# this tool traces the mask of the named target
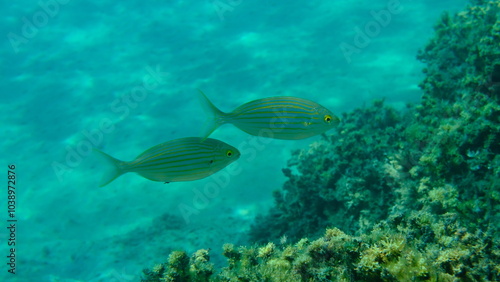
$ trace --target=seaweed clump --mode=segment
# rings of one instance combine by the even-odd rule
[[[327,229],[323,236],[315,240],[302,239],[291,245],[285,239],[279,244],[269,243],[262,246],[242,246],[238,248],[231,244],[223,245],[223,254],[227,260],[227,266],[215,273],[209,261],[208,250],[197,251],[190,260],[184,252],[173,252],[167,263],[158,265],[151,270],[145,270],[142,281],[148,282],[167,281],[334,281],[414,281],[418,280],[439,281],[454,281],[458,278],[477,280],[496,280],[500,275],[500,268],[490,262],[500,259],[499,249],[494,253],[485,253],[483,247],[494,242],[490,238],[484,239],[464,231],[450,235],[450,247],[444,250],[438,245],[423,244],[422,240],[407,235],[403,230],[396,231],[389,225],[379,224],[370,233],[357,237],[348,235],[337,228]],[[413,218],[406,224],[422,224],[425,220],[419,222],[419,218]],[[443,227],[436,225],[430,228],[429,232],[437,232]],[[202,251],[202,263],[198,260]],[[487,273],[497,273],[491,276]],[[476,267],[472,268],[471,262]]]
[[[208,277],[212,275],[214,271],[213,264],[210,263],[209,250],[201,249],[194,253],[191,258],[183,251],[175,251],[170,254],[167,262],[165,263],[156,265],[150,270],[147,269],[143,271],[145,277],[142,281],[168,281],[172,282],[177,281],[208,281]]]
[[[216,272],[207,260],[201,265],[209,270],[196,271],[196,260],[184,260],[185,266],[174,278],[168,278],[174,268],[168,264],[146,273],[145,282],[160,279],[183,279],[187,277],[200,281],[343,281],[458,281],[500,281],[500,123],[500,1],[475,0],[465,10],[453,15],[444,13],[435,27],[435,36],[419,53],[417,58],[426,64],[425,77],[420,86],[423,91],[422,103],[400,112],[384,105],[383,101],[376,101],[373,105],[344,114],[338,132],[327,136],[304,150],[296,151],[283,172],[288,179],[282,190],[274,191],[275,205],[268,214],[257,218],[249,234],[252,241],[260,245],[249,247],[224,246],[223,255],[227,258],[228,266]]]

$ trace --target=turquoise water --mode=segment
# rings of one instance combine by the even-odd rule
[[[291,150],[305,148],[319,137],[296,141],[261,139],[250,136],[230,125],[223,126],[210,136],[246,150],[239,161],[218,174],[198,181],[166,184],[150,181],[132,174],[122,176],[104,188],[97,188],[104,164],[89,151],[94,147],[121,159],[130,160],[148,148],[165,141],[200,134],[206,117],[197,100],[197,88],[202,89],[221,110],[230,111],[247,101],[277,95],[297,96],[315,101],[339,114],[370,103],[376,98],[385,98],[388,104],[401,108],[408,102],[418,102],[422,94],[418,87],[423,75],[415,56],[432,35],[432,26],[444,10],[456,11],[464,7],[468,1],[381,1],[289,1],[285,4],[273,1],[150,1],[126,1],[119,4],[109,1],[55,1],[0,3],[4,13],[0,30],[4,37],[0,51],[1,82],[2,163],[6,173],[8,164],[16,165],[16,275],[10,274],[4,262],[0,279],[51,281],[137,281],[142,269],[165,260],[171,250],[182,249],[191,252],[200,248],[212,248],[214,263],[220,263],[219,247],[226,242],[245,244],[247,231],[255,216],[266,211],[272,205],[272,191],[280,188],[285,180],[281,169],[286,166]],[[8,230],[3,227],[0,255],[9,255]],[[220,191],[205,191],[210,183],[222,183]],[[3,215],[7,214],[7,200],[2,200]],[[377,20],[377,15],[390,15]]]

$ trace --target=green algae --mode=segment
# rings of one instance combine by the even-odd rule
[[[457,279],[478,280],[494,280],[500,275],[498,265],[493,263],[500,258],[500,251],[488,252],[483,249],[493,244],[492,237],[468,233],[465,229],[455,230],[455,227],[447,228],[444,224],[456,225],[455,218],[446,216],[443,221],[435,222],[428,227],[424,214],[415,214],[397,226],[387,222],[376,226],[370,233],[357,237],[348,235],[336,228],[327,229],[323,236],[313,241],[302,240],[295,244],[286,244],[275,245],[271,243],[261,247],[241,247],[236,249],[231,245],[224,245],[224,255],[228,261],[228,266],[221,269],[216,273],[213,272],[213,265],[208,262],[208,250],[202,250],[202,265],[199,261],[199,250],[187,262],[185,253],[174,252],[167,263],[146,271],[143,281],[418,281],[422,280],[433,281],[453,281]],[[428,234],[417,235],[404,229],[420,230],[413,225],[419,225],[423,233],[430,233],[433,237],[442,232],[441,242],[427,244]]]
[[[224,245],[222,254],[227,258],[227,266],[216,271],[210,263],[208,250],[188,258],[183,252],[172,252],[168,262],[145,272],[144,281],[270,281],[500,281],[500,121],[500,89],[496,72],[500,65],[500,2],[474,0],[465,10],[453,15],[445,12],[435,27],[435,35],[416,57],[427,65],[424,70],[426,76],[420,85],[423,95],[421,104],[399,111],[385,105],[383,101],[375,101],[373,105],[344,114],[338,131],[314,143],[307,149],[296,151],[283,172],[288,179],[283,188],[274,192],[275,204],[268,214],[257,218],[248,236],[259,245],[236,247],[230,244]]]

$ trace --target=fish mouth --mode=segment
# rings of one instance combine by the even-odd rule
[[[332,123],[337,124],[339,124],[341,121],[341,119],[335,115],[332,115]]]

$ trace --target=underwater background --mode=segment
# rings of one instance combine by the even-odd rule
[[[247,1],[243,0],[189,1],[98,1],[44,0],[2,2],[0,63],[2,143],[0,147],[6,187],[8,171],[15,170],[15,212],[9,211],[7,186],[1,201],[5,227],[0,230],[1,281],[153,281],[220,280],[267,281],[310,280],[382,281],[407,280],[453,281],[459,279],[494,281],[500,279],[499,221],[500,198],[499,99],[500,46],[499,1],[407,1]],[[202,180],[164,184],[126,173],[104,188],[97,187],[106,164],[91,152],[94,147],[122,160],[130,160],[154,145],[181,137],[200,136],[207,116],[197,101],[199,88],[223,111],[229,112],[244,103],[265,97],[285,95],[309,99],[325,106],[341,118],[341,125],[323,135],[297,141],[258,138],[225,124],[210,136],[241,149],[241,158],[222,171]],[[16,219],[15,230],[10,230],[9,216]],[[15,236],[15,253],[8,243]]]

